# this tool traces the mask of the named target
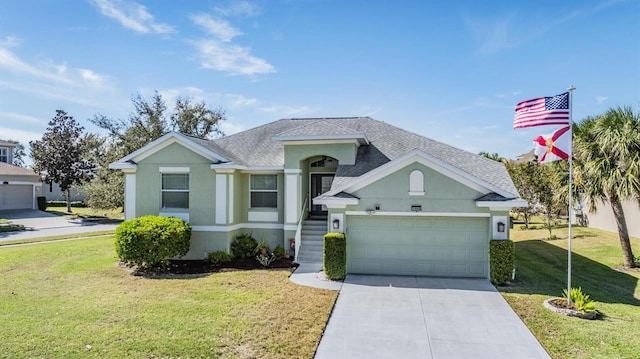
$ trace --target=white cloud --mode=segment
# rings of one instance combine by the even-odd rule
[[[17,37],[11,36],[6,36],[4,39],[0,40],[0,47],[16,47],[16,46],[20,45],[20,41]]]
[[[104,102],[104,93],[116,93],[111,77],[99,74],[90,69],[82,68],[71,68],[64,64],[56,64],[49,60],[35,63],[28,63],[6,48],[0,47],[0,74],[5,73],[0,83],[0,87],[8,88],[18,91],[32,93],[45,98],[61,99],[77,103],[94,105]]]
[[[93,0],[93,2],[104,16],[117,20],[124,27],[140,33],[149,33],[164,34],[176,32],[173,26],[156,22],[151,14],[147,11],[146,7],[134,2],[127,2],[123,0]]]
[[[249,75],[270,73],[275,72],[275,68],[265,60],[252,56],[250,52],[250,48],[227,44],[214,40],[197,40],[199,41],[191,41],[199,53],[202,67],[206,69],[212,69],[229,73],[233,75]]]
[[[220,13],[225,16],[242,16],[251,17],[259,15],[262,11],[260,7],[257,5],[248,1],[236,1],[224,6],[214,8]]]
[[[604,96],[596,96],[596,98],[595,99],[598,104],[602,104],[604,102],[608,100],[608,97]]]
[[[246,107],[253,106],[257,104],[258,104],[258,100],[254,98],[247,98],[241,95],[233,94],[226,94],[226,97],[230,102],[231,107]]]
[[[301,107],[297,107],[280,105],[271,105],[273,106],[264,107],[260,108],[261,111],[267,113],[275,114],[279,116],[290,117],[294,117],[310,113],[313,110],[310,108],[305,106]]]
[[[47,123],[47,121],[39,119],[35,117],[30,116],[16,113],[6,112],[0,112],[0,118],[5,119],[8,121],[13,122],[18,122],[35,124],[42,125]]]
[[[222,121],[220,124],[220,128],[222,132],[226,135],[230,135],[244,131],[246,129],[244,125],[240,124],[236,124],[228,121]]]
[[[29,142],[38,140],[42,139],[43,133],[19,130],[4,127],[0,127],[0,133],[2,133],[2,139],[6,140],[11,139],[19,142],[24,145],[27,152],[29,152]]]
[[[191,16],[192,21],[197,25],[204,29],[204,31],[208,33],[217,37],[221,41],[226,42],[230,42],[235,36],[242,35],[242,32],[232,26],[228,21],[221,19],[216,19],[206,14],[200,14]]]

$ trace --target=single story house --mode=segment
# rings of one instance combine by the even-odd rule
[[[179,217],[189,221],[193,229],[191,249],[185,259],[202,259],[209,252],[230,249],[230,244],[238,234],[248,233],[271,244],[294,249],[297,261],[321,260],[321,240],[324,233],[332,231],[344,232],[347,237],[347,272],[354,273],[473,277],[487,278],[489,274],[489,239],[508,239],[510,208],[525,206],[503,164],[367,117],[282,119],[240,133],[214,140],[204,140],[172,132],[111,164],[110,168],[125,172],[125,219],[151,214]]]
[[[15,144],[4,140],[0,140],[0,210],[29,209],[37,209],[37,197],[41,195],[42,191],[42,183],[39,175],[29,169],[13,165],[13,150]]]

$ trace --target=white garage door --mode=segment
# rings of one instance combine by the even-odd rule
[[[404,217],[358,216],[348,216],[347,248],[347,273],[464,277],[477,277],[486,278],[488,273],[489,218]]]
[[[17,209],[29,209],[33,208],[33,185],[2,184],[0,185],[0,210]]]

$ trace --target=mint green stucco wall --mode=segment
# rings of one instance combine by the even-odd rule
[[[238,185],[234,189],[236,193],[236,197],[240,197],[238,205],[239,209],[239,222],[244,223],[250,222],[248,216],[249,211],[256,212],[278,212],[278,218],[277,223],[283,223],[284,219],[284,173],[277,173],[278,191],[278,199],[277,208],[250,208],[250,173],[236,173],[236,176],[240,177]]]
[[[304,145],[284,145],[285,157],[285,169],[293,169],[302,168],[300,161],[316,156],[329,156],[337,159],[341,165],[354,165],[357,151],[357,147],[355,144],[345,143],[340,143],[336,144],[326,144]]]
[[[359,206],[349,206],[347,210],[361,210],[372,209],[378,203],[381,207],[381,211],[393,211],[406,212],[411,211],[411,205],[422,205],[422,212],[489,212],[488,209],[476,207],[475,200],[483,195],[483,194],[436,171],[419,163],[414,163],[352,193],[360,199]],[[411,171],[418,169],[424,174],[424,196],[409,196],[409,176]]]
[[[213,223],[215,216],[215,172],[210,169],[211,161],[189,150],[178,144],[174,143],[162,149],[139,162],[136,171],[136,215],[157,214],[161,212],[161,178],[160,167],[189,167],[189,220],[192,225],[209,225]]]

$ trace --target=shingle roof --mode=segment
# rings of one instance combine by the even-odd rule
[[[0,162],[0,175],[22,175],[39,176],[34,171],[29,169],[17,166],[3,162]]]
[[[283,119],[239,133],[211,141],[193,139],[194,141],[227,158],[234,164],[250,166],[284,166],[284,148],[281,142],[273,140],[273,136],[309,134],[311,129],[323,130],[328,134],[363,134],[371,144],[359,146],[355,165],[338,165],[332,188],[342,187],[362,175],[413,150],[417,149],[445,162],[461,171],[484,181],[518,197],[518,193],[503,164],[446,144],[416,134],[368,117],[349,117],[347,118],[321,118]]]
[[[280,138],[293,137],[291,138],[300,137],[309,137],[318,136],[329,137],[333,136],[338,137],[343,137],[360,138],[365,137],[364,133],[354,130],[355,129],[345,127],[335,122],[335,120],[325,119],[321,119],[316,121],[299,126],[293,128],[278,134],[274,137]]]
[[[0,147],[15,147],[16,145],[15,143],[9,142],[4,140],[0,140]]]

